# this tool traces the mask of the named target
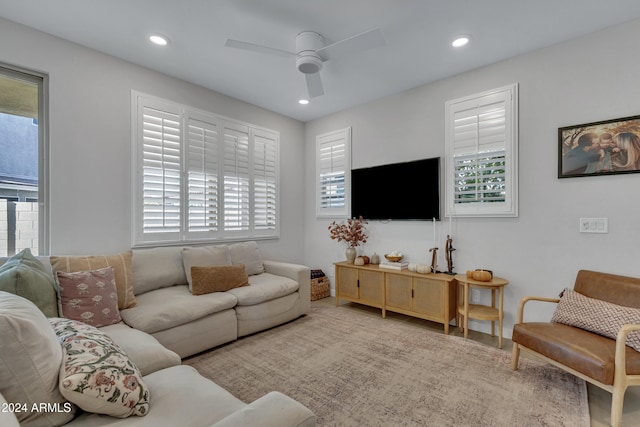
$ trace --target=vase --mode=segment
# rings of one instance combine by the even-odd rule
[[[346,250],[346,258],[348,263],[353,264],[357,255],[356,250],[354,247],[348,247]]]

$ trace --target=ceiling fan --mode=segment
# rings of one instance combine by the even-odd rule
[[[296,53],[242,41],[230,39],[226,39],[225,46],[285,57],[295,57],[297,69],[305,75],[309,97],[313,98],[323,95],[324,91],[321,78],[319,73],[323,66],[323,62],[352,54],[356,52],[386,45],[386,41],[380,29],[372,29],[325,46],[323,35],[313,31],[303,31],[296,36]]]

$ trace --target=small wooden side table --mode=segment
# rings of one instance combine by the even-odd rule
[[[462,322],[458,323],[463,329],[465,339],[468,335],[468,321],[469,317],[480,320],[491,321],[491,335],[495,337],[495,321],[499,321],[499,348],[502,348],[503,310],[504,288],[509,282],[505,279],[494,276],[492,280],[488,282],[483,282],[467,278],[466,274],[459,274],[454,277],[460,285],[464,286],[462,294],[463,298],[462,302],[459,301],[457,309],[458,314],[464,318]],[[487,289],[491,291],[491,306],[482,305],[469,303],[469,288]],[[499,294],[498,308],[496,307],[496,290]]]

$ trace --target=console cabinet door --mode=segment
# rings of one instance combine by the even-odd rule
[[[377,307],[382,307],[384,304],[384,274],[378,271],[359,270],[359,298],[362,302],[362,303]]]
[[[359,299],[358,284],[358,270],[354,268],[342,267],[337,267],[337,273],[338,277],[336,278],[339,284],[339,296],[355,299]]]
[[[413,286],[411,277],[395,274],[386,273],[386,306],[408,310],[412,310],[412,292]]]
[[[445,283],[441,281],[425,278],[413,278],[414,288],[414,302],[413,311],[438,317],[438,318],[444,316],[444,310],[446,302],[444,296],[444,289]]]

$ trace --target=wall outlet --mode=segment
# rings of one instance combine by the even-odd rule
[[[579,218],[579,229],[580,233],[608,233],[608,218]]]

